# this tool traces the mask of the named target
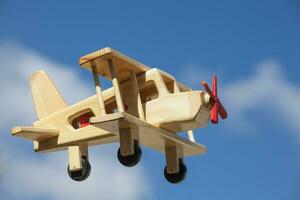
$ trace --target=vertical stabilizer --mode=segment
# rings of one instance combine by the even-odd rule
[[[37,71],[39,72],[36,72],[30,76],[30,85],[34,102],[37,115],[39,119],[43,118],[66,107],[67,107],[67,105],[55,86],[51,80],[46,73],[47,72],[41,71]]]

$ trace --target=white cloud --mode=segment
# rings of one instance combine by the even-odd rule
[[[85,182],[80,183],[72,182],[66,173],[67,157],[67,153],[41,154],[28,154],[29,151],[21,146],[16,146],[16,142],[22,141],[11,137],[9,132],[10,126],[21,125],[29,125],[36,119],[29,87],[27,81],[29,75],[33,72],[39,70],[45,70],[55,82],[62,94],[68,102],[74,102],[93,94],[93,88],[82,80],[78,71],[79,66],[70,67],[56,63],[41,55],[23,46],[10,42],[2,42],[0,45],[0,58],[1,62],[0,85],[1,96],[0,105],[1,115],[0,125],[3,132],[0,144],[2,159],[1,163],[5,163],[3,175],[0,187],[9,199],[32,199],[42,197],[53,200],[70,199],[94,199],[98,198],[105,199],[140,199],[150,195],[149,183],[141,167],[137,167],[132,169],[127,169],[116,162],[116,156],[107,155],[95,156],[91,152],[92,173],[90,178]]]
[[[247,77],[241,77],[241,79],[225,83],[219,81],[219,95],[228,112],[228,119],[222,124],[232,131],[247,132],[252,132],[257,130],[257,120],[250,117],[251,113],[256,112],[258,116],[263,112],[269,112],[271,116],[278,119],[289,127],[291,131],[296,132],[300,131],[299,115],[300,111],[300,87],[295,86],[289,82],[280,63],[274,59],[270,59],[260,63],[255,66],[255,72]],[[197,88],[200,88],[199,81],[195,82],[195,77],[198,73],[198,78],[204,79],[203,75],[208,81],[213,73],[213,70],[204,70],[196,65],[188,65],[185,69],[192,78],[188,80],[188,84],[193,85]],[[268,119],[269,123],[277,119]]]
[[[33,121],[35,118],[32,100],[28,82],[29,75],[34,72],[40,70],[45,70],[50,76],[53,79],[59,90],[63,95],[67,102],[74,102],[89,96],[89,95],[93,94],[93,86],[89,87],[86,82],[83,81],[76,69],[79,69],[79,66],[67,66],[56,63],[37,53],[32,50],[11,42],[2,42],[0,45],[1,69],[0,78],[1,101],[0,108],[5,115],[6,121],[0,121],[1,128],[6,124],[16,120],[16,113],[19,114],[18,120],[27,120],[21,122],[26,122]],[[18,112],[11,112],[16,111]]]
[[[11,151],[9,155],[18,155],[16,159],[5,158],[7,164],[4,169],[7,171],[3,174],[2,189],[5,191],[10,191],[9,195],[10,199],[22,199],[27,200],[45,196],[52,200],[59,200],[72,199],[76,200],[89,199],[141,199],[145,197],[150,193],[147,184],[147,180],[141,168],[140,167],[130,168],[125,168],[119,165],[114,154],[113,158],[114,162],[110,157],[104,156],[102,152],[92,151],[91,155],[92,174],[85,182],[74,182],[68,177],[66,169],[66,153],[61,152],[48,155],[42,155],[26,156],[18,151],[16,152]],[[44,156],[44,159],[36,159],[37,156]]]
[[[289,126],[292,131],[299,132],[300,130],[299,118],[300,108],[300,88],[293,85],[288,81],[282,69],[283,68],[278,61],[272,60],[268,60],[257,65],[255,74],[247,78],[242,79],[226,85],[222,94],[230,113],[230,118],[232,118],[230,125],[235,128],[236,124],[248,129],[255,126],[254,121],[247,117],[247,113],[253,109],[259,116],[261,112],[269,112],[272,117],[276,117]],[[268,119],[269,122],[275,119]]]

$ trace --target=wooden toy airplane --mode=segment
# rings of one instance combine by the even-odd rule
[[[95,84],[96,94],[73,105],[68,106],[52,82],[44,71],[40,71],[31,75],[30,80],[31,89],[38,119],[31,127],[13,127],[12,135],[32,140],[35,152],[48,152],[62,150],[68,150],[69,164],[67,170],[70,177],[76,181],[83,181],[90,175],[91,167],[89,163],[88,146],[117,142],[120,146],[117,155],[119,161],[124,165],[130,167],[136,165],[141,158],[141,144],[164,153],[166,158],[166,166],[164,170],[165,178],[172,183],[178,183],[185,178],[187,169],[183,161],[183,157],[206,153],[206,147],[195,142],[192,129],[204,127],[208,122],[210,117],[212,123],[218,123],[218,113],[224,120],[228,115],[217,96],[217,83],[216,76],[213,77],[213,85],[212,92],[206,82],[201,81],[206,91],[193,91],[186,86],[178,82],[170,75],[156,68],[151,69],[145,65],[110,48],[104,48],[80,58],[78,63],[84,68],[92,71]],[[111,80],[113,87],[103,91],[100,84],[99,75]],[[188,131],[188,140],[176,134],[176,132]]]

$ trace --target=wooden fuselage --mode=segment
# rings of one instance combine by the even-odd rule
[[[148,123],[175,133],[205,126],[209,120],[210,110],[209,100],[206,93],[201,91],[188,91],[184,88],[177,85],[175,79],[171,78],[167,80],[157,78],[162,72],[156,69],[151,69],[137,76],[137,79],[142,101],[145,114],[145,121]],[[100,111],[96,94],[75,104],[69,106],[63,109],[36,121],[32,126],[39,128],[47,128],[61,130],[57,142],[61,145],[80,140],[90,133],[90,137],[96,136],[104,143],[113,142],[119,139],[114,135],[110,135],[101,129],[92,125],[81,128],[75,127],[73,121],[84,114],[89,113],[95,116],[100,116]],[[124,102],[128,108],[126,112],[136,116],[136,105],[132,98],[132,92],[130,80],[120,83],[120,88]],[[107,114],[116,112],[117,107],[113,87],[102,92],[105,105],[105,109]],[[105,139],[99,137],[99,131],[102,132]],[[182,91],[174,93],[176,86]],[[98,145],[97,138],[95,138]],[[39,147],[34,148],[39,149]]]

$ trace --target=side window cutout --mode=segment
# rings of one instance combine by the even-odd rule
[[[142,103],[146,103],[147,102],[155,99],[158,98],[159,95],[155,82],[151,80],[152,81],[148,81],[143,88],[140,89],[140,92]]]
[[[70,122],[73,128],[76,129],[82,128],[87,126],[90,125],[89,120],[90,118],[95,116],[95,114],[90,110],[88,110],[88,111],[76,117],[72,120]]]

